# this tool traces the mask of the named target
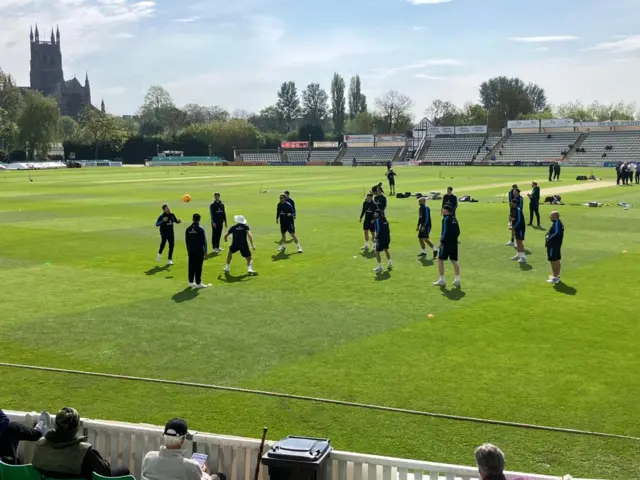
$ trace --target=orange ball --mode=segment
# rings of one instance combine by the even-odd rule
[[[186,203],[190,202],[191,200],[191,196],[189,194],[185,194],[182,196],[182,200]]]

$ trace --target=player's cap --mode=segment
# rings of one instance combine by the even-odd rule
[[[182,437],[188,435],[188,428],[187,423],[184,419],[178,418],[173,418],[167,422],[164,431],[164,435],[176,437]]]
[[[286,195],[290,195],[290,192],[287,190],[286,189],[283,193]]]
[[[234,220],[236,223],[243,224],[243,225],[247,223],[246,218],[241,215],[235,215],[234,218]]]

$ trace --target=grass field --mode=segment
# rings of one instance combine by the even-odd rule
[[[417,261],[417,201],[389,199],[394,271],[377,277],[372,272],[376,261],[361,254],[362,232],[358,220],[364,190],[383,178],[384,168],[248,168],[100,169],[35,172],[3,172],[0,177],[0,361],[247,387],[453,414],[640,436],[640,331],[638,305],[640,262],[640,209],[615,206],[621,200],[640,206],[640,187],[610,187],[562,195],[568,204],[597,200],[613,205],[596,209],[569,205],[559,207],[566,229],[563,253],[563,284],[554,288],[545,282],[550,272],[544,249],[544,231],[527,230],[530,267],[522,268],[510,260],[514,250],[507,247],[507,208],[501,197],[515,181],[525,189],[533,177],[541,181],[542,196],[549,187],[544,170],[519,168],[400,168],[397,179],[399,191],[443,191],[448,184],[480,201],[460,206],[462,290],[441,290],[430,284],[438,278],[435,264]],[[172,415],[185,416],[194,429],[256,437],[267,424],[272,439],[288,434],[328,436],[338,449],[472,465],[474,446],[489,440],[505,449],[509,470],[615,479],[640,478],[639,442],[493,426],[246,395],[1,368],[0,408],[54,411],[69,403],[87,417],[162,424]],[[195,294],[188,291],[183,233],[192,212],[206,213],[214,191],[220,191],[229,213],[246,215],[256,240],[255,277],[246,277],[242,258],[235,258],[230,278],[222,276],[223,258],[207,259],[203,277],[215,287]],[[297,230],[306,253],[274,258],[279,231],[274,221],[277,193],[289,188],[298,210]],[[158,268],[155,262],[159,234],[153,224],[165,200],[186,223],[175,227],[178,240],[173,268]],[[568,177],[589,173],[565,168],[561,188],[577,183]],[[179,201],[184,192],[194,197],[188,206]],[[551,207],[541,207],[545,227]],[[595,172],[611,181],[612,170]]]

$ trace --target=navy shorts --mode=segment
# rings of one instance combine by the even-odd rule
[[[513,229],[514,237],[517,240],[524,241],[525,239],[525,229],[523,228],[515,228]]]
[[[457,242],[454,244],[447,244],[441,245],[438,254],[438,260],[445,260],[458,261],[458,246]]]
[[[280,229],[282,234],[288,233],[293,235],[295,232],[295,226],[293,222],[280,222]]]
[[[428,239],[430,236],[431,227],[427,227],[423,230],[419,230],[418,233],[418,238],[423,239]]]
[[[369,221],[365,220],[363,223],[363,231],[368,231],[375,232],[375,224],[373,221]]]
[[[236,252],[240,252],[242,256],[242,257],[247,258],[251,257],[251,252],[248,245],[245,245],[237,247],[232,244],[229,250],[232,254],[235,254]]]
[[[389,249],[390,244],[390,240],[385,240],[383,241],[377,241],[376,244],[376,252],[383,252],[384,250]]]
[[[561,248],[559,247],[547,247],[547,253],[548,261],[557,261],[561,260]]]

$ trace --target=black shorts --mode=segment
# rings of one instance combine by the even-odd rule
[[[385,240],[381,241],[380,240],[376,241],[376,252],[382,252],[387,249],[389,249],[390,244],[390,240]]]
[[[514,238],[517,240],[524,241],[525,239],[525,229],[522,227],[518,227],[520,228],[514,228],[513,230]]]
[[[548,261],[557,261],[561,260],[561,248],[559,247],[558,247],[551,246],[547,247],[547,253]]]
[[[438,260],[445,260],[458,261],[458,246],[457,242],[454,244],[447,244],[441,245],[438,254]]]
[[[280,229],[282,234],[288,233],[293,235],[295,232],[295,227],[293,222],[280,222]]]
[[[251,257],[251,252],[248,245],[236,246],[232,244],[229,250],[231,254],[235,254],[236,252],[240,252],[242,257],[247,258]]]
[[[363,231],[368,231],[375,232],[375,224],[374,222],[365,220],[363,223]]]
[[[418,238],[421,239],[428,239],[430,236],[431,227],[427,227],[423,230],[419,230],[418,233]]]

